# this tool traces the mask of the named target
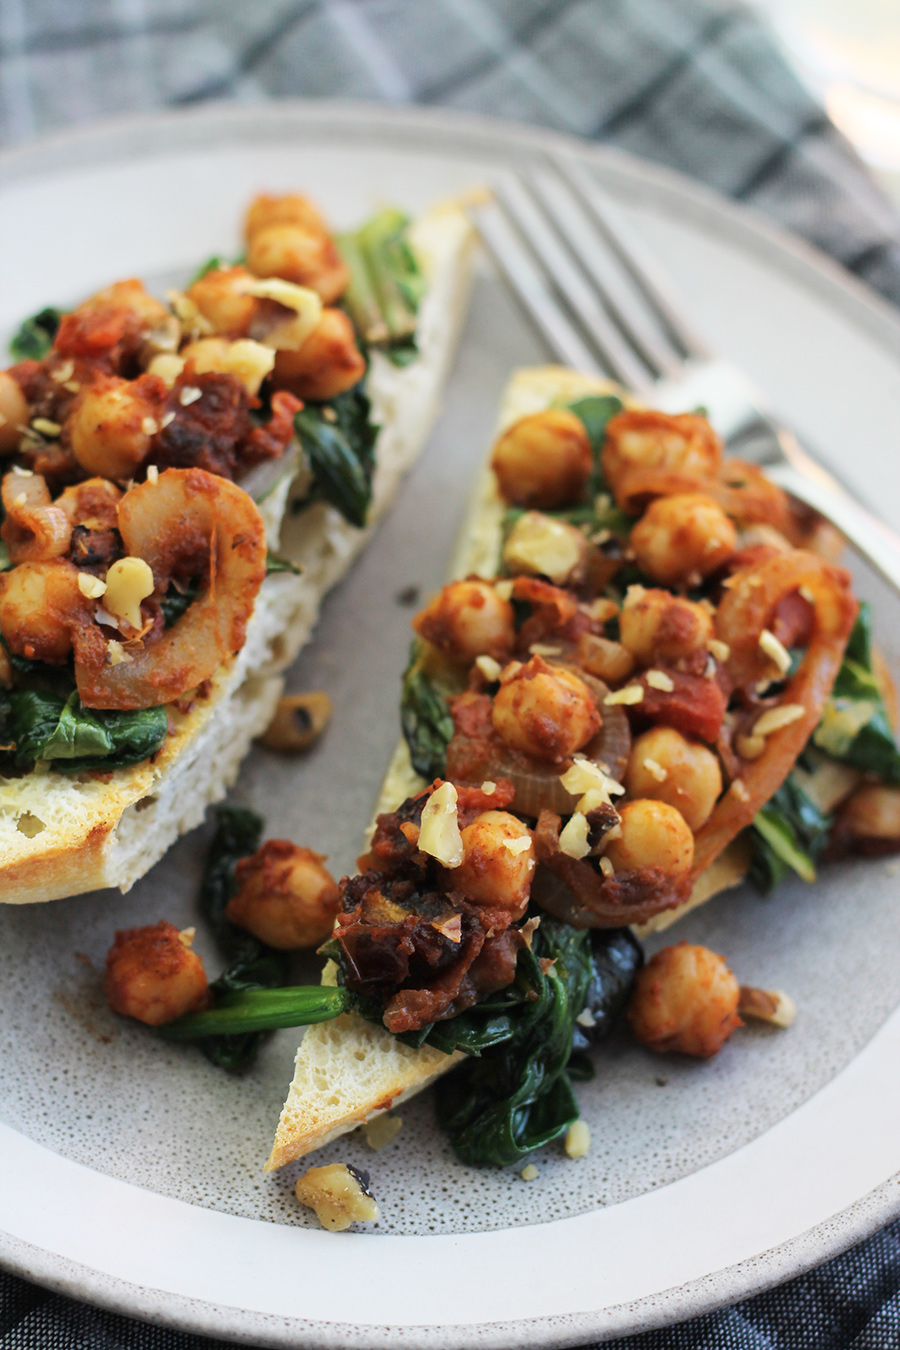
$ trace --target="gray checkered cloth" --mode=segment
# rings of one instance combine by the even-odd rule
[[[441,105],[517,119],[587,136],[671,166],[761,210],[822,248],[900,305],[900,220],[856,156],[794,76],[766,29],[746,6],[722,0],[279,0],[0,0],[0,142],[19,143],[47,130],[96,118],[226,98],[248,101],[283,96],[334,97]],[[626,1350],[883,1350],[900,1346],[900,1224],[895,1224],[840,1258],[789,1285],[703,1319],[615,1343]],[[203,1350],[210,1341],[105,1314],[0,1273],[0,1350]]]

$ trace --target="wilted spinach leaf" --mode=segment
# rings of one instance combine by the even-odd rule
[[[350,282],[344,298],[344,304],[364,345],[383,349],[394,364],[401,366],[409,364],[418,355],[415,337],[419,304],[425,287],[425,280],[408,239],[409,219],[393,207],[379,212],[358,230],[337,236],[338,247],[350,271]]]
[[[824,815],[804,791],[792,773],[755,817],[750,832],[752,851],[749,878],[760,891],[768,893],[793,870],[806,882],[815,881],[817,864],[825,850],[832,821],[830,816]]]
[[[411,761],[416,772],[429,781],[443,774],[446,762],[446,750],[455,730],[447,699],[455,691],[440,682],[422,667],[423,646],[418,638],[411,645],[409,662],[402,681],[401,702],[401,727],[410,752]]]
[[[510,1165],[564,1133],[580,1113],[567,1070],[575,1041],[576,1019],[586,1006],[593,986],[600,1010],[605,1005],[607,1022],[622,1007],[641,959],[640,948],[630,936],[623,945],[619,934],[593,935],[543,915],[530,952],[520,952],[516,981],[499,1007],[490,999],[456,1019],[436,1025],[427,1040],[443,1048],[475,1046],[481,1052],[437,1083],[438,1117],[460,1159],[468,1164]],[[486,1032],[501,1018],[509,1034],[477,1047],[478,1015]],[[602,947],[612,941],[617,953],[603,964]],[[581,1076],[581,1057],[573,1064],[573,1077]],[[544,974],[541,960],[554,962]]]
[[[190,606],[199,596],[203,587],[203,580],[200,576],[191,579],[185,584],[177,585],[172,581],[160,602],[165,628],[170,628],[180,619]]]
[[[36,314],[25,319],[9,344],[9,350],[16,360],[32,359],[41,360],[51,348],[62,317],[62,311],[54,307],[46,307]]]
[[[255,813],[244,808],[220,807],[217,814],[217,828],[210,847],[200,893],[200,909],[210,926],[219,947],[229,964],[227,969],[210,987],[215,999],[248,990],[278,988],[286,983],[288,968],[287,955],[271,948],[232,923],[225,914],[226,906],[237,890],[235,867],[240,859],[256,851],[262,839],[264,821]],[[211,1062],[233,1073],[243,1074],[252,1066],[266,1032],[255,1031],[227,1036],[212,1036],[200,1042],[200,1047]]]
[[[52,761],[57,770],[74,773],[96,769],[109,770],[128,766],[145,760],[158,750],[166,738],[168,727],[165,709],[161,707],[131,711],[91,710],[83,708],[76,691],[64,699],[55,694],[35,689],[13,689],[7,696],[10,707],[9,730],[16,747],[16,761],[19,768],[30,768],[37,759]]]
[[[295,430],[309,461],[313,477],[310,500],[324,500],[340,512],[349,523],[361,529],[365,524],[371,500],[375,460],[374,449],[379,429],[371,420],[371,403],[362,386],[358,385],[325,404],[309,404],[294,417]]]
[[[889,783],[900,784],[900,754],[888,720],[884,702],[873,673],[871,606],[863,602],[830,696],[823,711],[823,716],[813,736],[813,744],[832,758],[865,772],[873,773]]]

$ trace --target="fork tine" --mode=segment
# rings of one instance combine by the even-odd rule
[[[554,161],[556,167],[589,210],[596,223],[617,253],[646,300],[651,305],[682,351],[684,358],[710,359],[712,355],[706,345],[684,321],[668,284],[655,261],[642,246],[584,164],[569,155],[560,155]]]
[[[549,291],[544,278],[526,251],[496,200],[487,203],[467,205],[467,213],[496,264],[531,321],[548,344],[558,360],[588,374],[607,374],[576,331],[571,321]]]
[[[495,185],[497,198],[543,267],[550,285],[554,286],[600,351],[602,363],[619,379],[631,387],[645,386],[648,382],[648,373],[603,307],[597,302],[587,277],[574,262],[518,177],[507,175]]]
[[[560,174],[538,170],[529,175],[529,184],[570,249],[593,283],[621,330],[657,379],[677,375],[684,359],[674,349],[667,331],[647,302],[605,236],[600,232],[569,184]]]

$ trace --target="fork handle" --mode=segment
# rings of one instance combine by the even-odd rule
[[[900,592],[900,536],[841,489],[807,475],[790,463],[782,463],[766,466],[766,475],[794,497],[817,511],[838,528],[848,541],[863,557],[896,591]]]

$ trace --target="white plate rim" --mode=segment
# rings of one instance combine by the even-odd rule
[[[268,105],[221,105],[135,118],[64,132],[0,154],[0,177],[29,177],[125,154],[152,153],[186,136],[206,140],[214,127],[234,140],[263,126],[272,137],[289,136],[300,128],[340,138],[349,133],[436,149],[492,145],[524,158],[566,149],[587,156],[609,180],[672,202],[694,218],[716,221],[732,238],[818,293],[892,352],[900,350],[900,321],[887,302],[807,244],[670,171],[561,135],[473,115],[429,110],[294,100]],[[302,1343],[317,1346],[377,1345],[506,1346],[512,1341],[524,1345],[563,1345],[640,1330],[694,1316],[776,1284],[830,1257],[881,1226],[900,1210],[899,1172],[827,1220],[775,1248],[654,1296],[588,1313],[454,1326],[354,1327],[347,1323],[277,1318],[143,1287],[78,1264],[56,1253],[34,1247],[11,1234],[0,1234],[0,1263],[25,1277],[116,1311],[188,1330],[275,1345]]]

